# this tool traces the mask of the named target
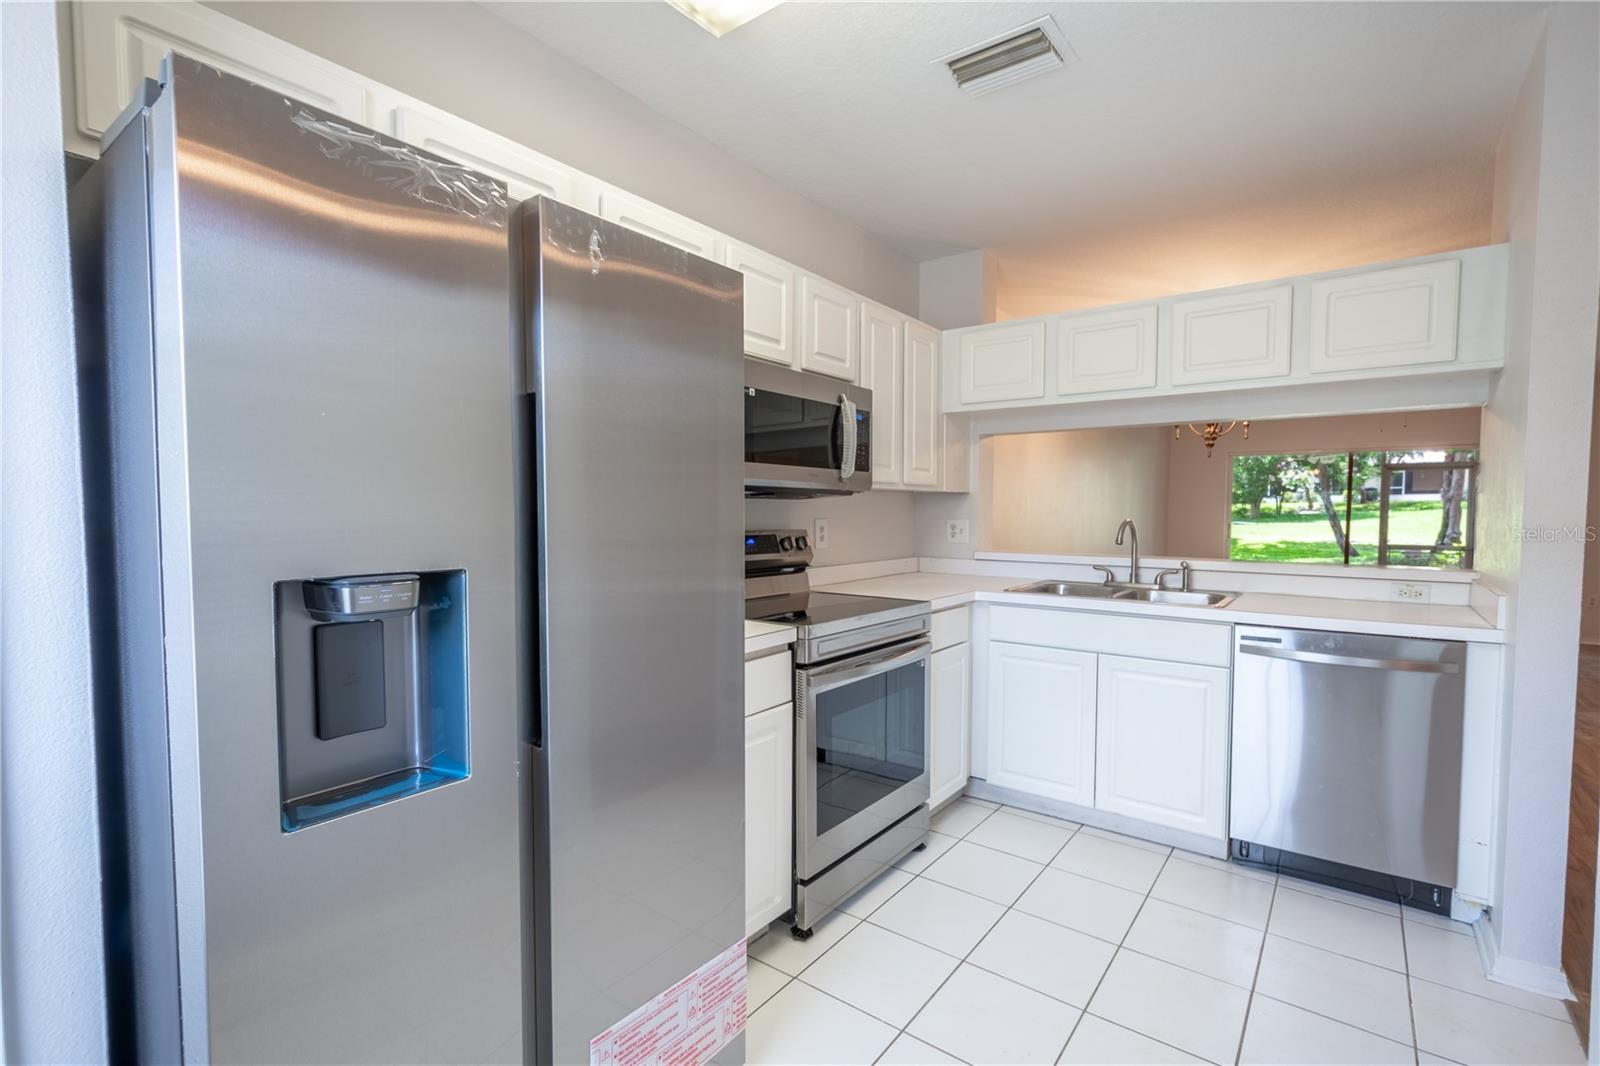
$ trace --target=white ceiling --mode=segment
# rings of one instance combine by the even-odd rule
[[[735,156],[898,245],[913,260],[984,246],[1021,265],[1071,243],[1147,228],[1165,219],[1224,218],[1254,203],[1350,201],[1350,190],[1404,187],[1415,202],[1451,216],[1485,195],[1487,168],[1542,26],[1543,5],[1515,3],[787,3],[721,39],[713,38],[660,0],[636,3],[490,3],[487,7]],[[1048,13],[1053,16],[1079,58],[1060,70],[987,96],[968,97],[933,59]]]

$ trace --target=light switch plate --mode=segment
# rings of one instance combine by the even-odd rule
[[[818,518],[814,520],[813,539],[813,545],[816,550],[821,551],[829,549],[829,520],[825,518]]]
[[[947,542],[951,543],[964,544],[969,542],[969,522],[965,519],[949,519],[947,523]]]

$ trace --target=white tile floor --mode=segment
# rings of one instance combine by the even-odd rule
[[[779,925],[749,945],[749,1063],[993,1063],[1582,1063],[1582,1054],[1562,1003],[1486,981],[1470,928],[1385,903],[965,797],[937,814],[930,844],[862,891],[802,944]]]

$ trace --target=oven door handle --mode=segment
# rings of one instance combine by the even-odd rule
[[[876,673],[881,673],[900,665],[918,661],[926,661],[931,653],[931,640],[924,639],[910,645],[899,645],[835,663],[813,668],[801,668],[800,672],[804,674],[808,693],[820,693]]]

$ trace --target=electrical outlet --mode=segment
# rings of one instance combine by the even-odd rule
[[[969,543],[969,524],[967,519],[950,519],[947,523],[947,542],[961,544]]]
[[[812,541],[814,549],[821,551],[829,549],[829,520],[825,518],[816,518],[814,522],[813,536]]]
[[[1406,602],[1425,603],[1430,601],[1430,590],[1425,584],[1395,582],[1390,585],[1392,599]]]
[[[1586,598],[1585,605],[1586,609],[1595,609],[1600,606],[1600,596],[1591,595]]]

